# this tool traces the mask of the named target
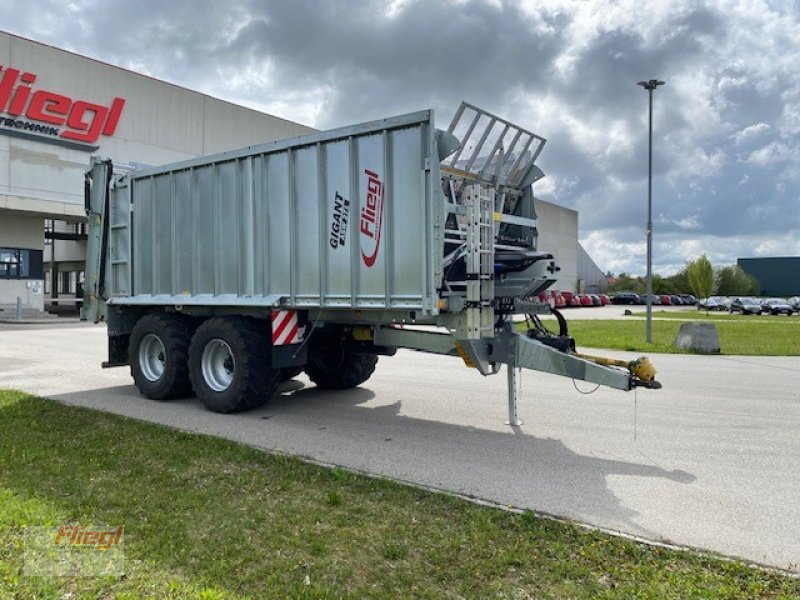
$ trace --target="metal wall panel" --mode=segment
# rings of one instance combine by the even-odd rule
[[[190,294],[214,293],[214,283],[216,279],[215,266],[215,229],[216,217],[213,199],[215,165],[210,165],[192,170],[192,201],[193,215],[196,215],[194,223],[191,223],[195,252],[192,259],[193,283]],[[136,219],[139,227],[147,227],[146,219]],[[137,287],[133,288],[136,294],[147,293]],[[138,254],[135,249],[134,255]]]
[[[116,198],[130,193],[133,210],[133,289],[127,303],[196,303],[198,297],[207,297],[210,305],[224,295],[226,305],[238,296],[244,305],[274,305],[276,295],[285,306],[417,310],[426,315],[437,312],[433,275],[443,254],[437,219],[443,212],[431,111],[424,112],[160,167],[132,172],[115,187]],[[118,293],[113,303],[125,304]]]
[[[173,251],[176,259],[173,263],[173,284],[171,290],[173,294],[191,293],[193,287],[192,278],[192,265],[194,258],[194,249],[191,222],[192,211],[191,200],[191,173],[186,171],[174,174],[174,198],[172,203],[173,211],[172,217],[174,225],[173,236]]]
[[[324,199],[320,197],[318,191],[319,181],[317,161],[321,146],[312,146],[299,149],[294,152],[294,198],[293,207],[294,233],[293,238],[295,259],[292,271],[297,277],[294,291],[296,306],[318,306],[320,301],[320,256],[319,249],[323,243],[320,233],[320,214]]]
[[[331,222],[331,227],[326,230],[327,237],[323,251],[325,258],[326,272],[324,305],[333,307],[340,306],[349,306],[351,302],[351,288],[353,279],[351,270],[352,254],[350,250],[354,233],[357,229],[357,204],[350,179],[350,142],[346,140],[331,143],[326,146],[325,165],[326,198],[322,206],[325,212],[323,216],[324,222]]]

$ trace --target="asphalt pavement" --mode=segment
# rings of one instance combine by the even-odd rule
[[[516,429],[506,426],[505,376],[485,377],[465,368],[459,359],[402,351],[392,358],[381,357],[375,375],[360,388],[344,392],[319,391],[304,376],[283,385],[267,406],[247,413],[225,416],[207,412],[195,398],[159,403],[139,396],[126,368],[100,369],[106,349],[105,327],[65,322],[58,325],[0,325],[0,387],[21,389],[69,403],[226,438],[263,448],[519,507],[523,507],[654,540],[686,545],[800,572],[800,501],[800,358],[652,355],[664,388],[659,391],[618,392],[591,385],[528,371],[521,376],[520,415],[526,424]],[[634,355],[608,351],[610,355],[626,357]]]

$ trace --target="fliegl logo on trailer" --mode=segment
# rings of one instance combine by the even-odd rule
[[[362,207],[360,217],[361,251],[363,261],[368,268],[373,266],[376,261],[380,245],[385,198],[384,193],[384,183],[375,172],[366,169],[367,184],[366,189],[367,193],[365,206]]]
[[[7,135],[53,144],[84,151],[95,151],[100,147],[94,144],[101,135],[110,136],[114,134],[125,103],[125,99],[117,97],[107,106],[82,100],[78,100],[47,90],[33,90],[32,85],[36,82],[37,74],[30,72],[21,72],[16,68],[0,66],[0,133]]]

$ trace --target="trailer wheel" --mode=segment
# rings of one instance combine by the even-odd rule
[[[368,380],[374,371],[378,360],[376,355],[353,352],[345,348],[337,337],[330,335],[319,335],[311,339],[308,361],[305,370],[310,379],[319,387],[326,389],[340,390],[353,388]]]
[[[240,412],[261,406],[268,400],[278,384],[280,371],[270,368],[266,327],[259,328],[254,320],[241,317],[210,318],[199,327],[192,339],[189,351],[189,372],[194,391],[209,410],[220,413]]]
[[[138,389],[145,397],[156,400],[165,400],[189,396],[192,390],[188,369],[188,352],[191,335],[191,326],[188,320],[179,316],[152,314],[143,317],[136,322],[130,336],[128,351],[131,374]]]

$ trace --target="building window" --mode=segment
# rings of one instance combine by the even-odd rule
[[[43,270],[42,251],[16,248],[0,247],[0,279],[43,279]]]

